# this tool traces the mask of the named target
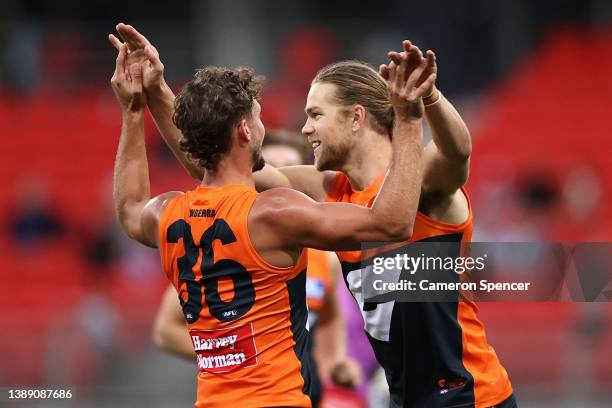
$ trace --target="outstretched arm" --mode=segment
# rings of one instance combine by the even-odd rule
[[[144,62],[143,83],[147,96],[149,109],[155,123],[162,137],[186,171],[194,178],[201,181],[205,172],[195,161],[190,159],[179,147],[182,134],[173,121],[175,95],[163,78],[164,66],[157,51],[147,38],[130,25],[121,23],[116,26],[118,32],[128,46],[128,62]],[[319,172],[312,166],[293,166],[281,168],[275,168],[267,164],[262,170],[255,173],[254,177],[257,189],[261,191],[277,187],[283,187],[295,189],[306,194],[315,200],[320,201],[324,200],[335,175],[335,172]],[[111,34],[108,39],[118,50],[123,44],[118,38]]]
[[[393,151],[390,169],[371,209],[347,203],[316,203],[295,191],[287,189],[271,190],[260,195],[251,212],[250,230],[269,231],[266,237],[258,236],[254,241],[259,251],[263,242],[275,242],[267,248],[296,248],[301,246],[327,250],[357,250],[363,242],[384,241],[403,241],[411,237],[421,189],[422,143],[423,89],[436,79],[433,73],[419,88],[415,85],[426,66],[426,60],[420,59],[419,66],[406,78],[408,59],[420,50],[411,47],[409,55],[402,55],[403,60],[398,67],[392,66],[389,71],[388,87],[396,116],[392,143]]]
[[[424,167],[423,190],[427,192],[439,192],[452,194],[464,185],[468,178],[471,149],[471,136],[465,123],[454,107],[438,89],[434,88],[432,95],[429,99],[424,101],[426,105],[425,110],[427,120],[431,130],[433,140],[426,145],[424,155]]]
[[[467,180],[469,172],[469,160],[471,152],[471,139],[469,131],[463,120],[452,104],[446,99],[433,83],[426,89],[427,94],[423,99],[425,107],[426,118],[432,133],[432,141],[425,147],[423,160],[424,166],[423,183],[422,188],[424,192],[439,192],[450,195],[462,186]],[[425,57],[430,63],[428,68],[424,73],[419,82],[425,80],[426,76],[432,73],[437,73],[436,55],[430,50],[426,52]],[[388,76],[384,64],[379,72],[384,77]],[[394,55],[390,55],[392,61],[397,64],[399,52]],[[406,48],[406,41],[404,41],[404,51]]]
[[[155,124],[164,140],[186,171],[195,179],[202,180],[204,171],[195,160],[191,160],[178,146],[183,134],[175,126],[172,119],[175,95],[163,78],[164,66],[160,59],[159,53],[149,40],[130,25],[119,23],[116,27],[118,33],[124,39],[128,49],[128,63],[143,63],[143,85],[147,95],[149,109]],[[118,38],[111,34],[108,39],[118,50],[123,44]]]
[[[138,64],[127,65],[127,46],[122,46],[117,57],[115,71],[111,80],[113,90],[122,110],[123,122],[114,171],[114,197],[116,214],[122,228],[131,238],[151,247],[157,247],[157,229],[159,216],[170,198],[177,194],[176,192],[166,193],[151,200],[149,176],[144,134],[144,108],[147,103],[142,84],[142,66]]]

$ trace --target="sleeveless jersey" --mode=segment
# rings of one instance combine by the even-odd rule
[[[384,368],[391,394],[391,407],[488,407],[498,404],[512,395],[512,388],[506,372],[500,363],[494,350],[487,342],[483,325],[476,316],[477,308],[475,304],[467,301],[451,302],[406,302],[364,303],[361,294],[361,275],[363,265],[368,265],[368,258],[362,261],[362,251],[346,251],[337,253],[341,263],[345,282],[359,304],[365,324],[365,330],[379,363]],[[470,242],[472,231],[472,213],[467,194],[462,190],[468,200],[469,216],[465,222],[455,225],[447,224],[433,220],[421,212],[417,213],[412,239],[402,244],[405,248],[412,242]],[[383,182],[383,176],[363,191],[353,191],[347,177],[339,171],[326,201],[333,202],[349,202],[370,208]]]
[[[308,309],[308,321],[309,331],[312,337],[315,332],[320,314],[324,309],[330,294],[331,282],[328,252],[309,248],[307,250],[307,265],[306,294]],[[312,383],[310,395],[313,407],[318,407],[321,399],[323,387],[318,372],[318,367],[314,358],[312,358],[312,366],[314,371],[311,383]],[[308,352],[313,357],[313,351],[314,338],[310,341]]]
[[[247,218],[258,193],[246,185],[230,185],[219,188],[201,187],[173,198],[162,214],[159,225],[159,248],[164,271],[177,290],[187,324],[197,357],[197,365],[199,370],[196,407],[224,407],[238,405],[242,407],[268,407],[277,406],[310,407],[311,361],[307,351],[309,341],[305,290],[306,274],[305,250],[294,267],[280,268],[270,265],[258,255],[250,240]]]
[[[329,254],[325,251],[309,248],[307,251],[308,256],[307,267],[307,273],[306,292],[309,315],[309,326],[312,330],[315,326],[320,312],[324,309],[331,287],[331,282],[329,262]]]

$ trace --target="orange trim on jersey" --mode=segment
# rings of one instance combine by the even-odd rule
[[[475,408],[486,408],[500,403],[510,397],[513,391],[508,375],[503,366],[499,363],[494,349],[488,344],[482,322],[476,317],[476,305],[471,302],[462,302],[458,303],[457,319],[462,331],[462,361],[465,368],[472,376],[474,380],[473,390],[474,394]]]
[[[319,283],[322,285],[322,293],[317,293],[318,297],[313,297],[308,291],[309,283],[307,283],[307,300],[309,311],[321,311],[324,307],[328,297],[331,286],[331,280],[329,262],[329,256],[328,252],[316,249],[308,248],[307,253],[308,262],[307,267],[307,282]]]
[[[468,227],[472,223],[473,217],[471,202],[468,194],[466,190],[462,186],[461,190],[465,197],[468,205],[468,216],[464,222],[457,224],[451,224],[436,220],[419,211],[417,213],[417,218],[432,227],[436,229],[447,231],[453,231],[462,230]]]

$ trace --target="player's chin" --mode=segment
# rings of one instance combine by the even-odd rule
[[[314,167],[319,171],[339,171],[339,160],[335,160],[328,155],[320,154],[319,156],[315,156]]]
[[[324,171],[329,170],[329,169],[326,162],[321,160],[320,158],[315,158],[314,164],[315,168],[319,171]]]

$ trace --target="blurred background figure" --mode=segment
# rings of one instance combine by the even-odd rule
[[[62,221],[51,205],[47,189],[44,183],[44,179],[38,179],[33,176],[26,176],[20,183],[17,189],[16,196],[16,202],[14,205],[14,215],[10,222],[10,233],[13,239],[24,249],[35,247],[42,244],[46,241],[52,241],[60,236],[64,233],[64,226]]]
[[[434,49],[442,71],[437,83],[459,108],[473,135],[472,172],[467,186],[474,206],[474,241],[510,241],[599,242],[601,246],[577,248],[577,253],[586,254],[576,261],[568,253],[566,274],[579,282],[581,273],[606,282],[612,238],[612,173],[608,157],[612,147],[612,3],[605,0],[405,1],[393,0],[355,4],[346,0],[185,1],[178,7],[152,7],[150,3],[107,0],[77,1],[4,0],[0,22],[0,196],[0,325],[0,387],[59,385],[73,388],[75,398],[65,406],[178,406],[192,403],[195,386],[193,365],[158,352],[150,341],[154,318],[165,284],[155,251],[129,249],[116,232],[103,188],[109,181],[121,121],[108,84],[116,52],[105,40],[118,21],[134,22],[156,44],[167,65],[165,76],[177,87],[191,76],[195,67],[251,65],[269,79],[262,102],[267,126],[296,130],[301,129],[306,91],[315,71],[328,62],[353,57],[379,66],[401,38],[409,38],[424,49]],[[512,377],[514,390],[523,407],[608,407],[612,400],[612,309],[609,301],[587,303],[481,303],[480,316],[488,328],[488,337]],[[177,188],[187,190],[195,185],[167,151],[150,121],[147,131],[153,193]],[[349,331],[348,354],[360,361],[364,378],[376,371],[375,359],[359,347],[363,324],[342,308]],[[587,293],[591,299],[605,300],[605,294]],[[361,398],[369,394],[366,385],[358,387]],[[385,406],[383,400],[371,399],[370,406]]]

